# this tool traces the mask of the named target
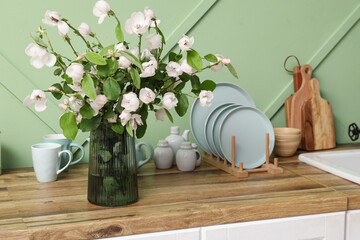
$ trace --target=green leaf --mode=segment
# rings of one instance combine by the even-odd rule
[[[83,89],[85,94],[89,97],[94,100],[96,99],[96,92],[93,80],[90,75],[85,75],[85,76],[82,80],[82,87]]]
[[[48,47],[46,43],[38,36],[33,34],[34,33],[30,33],[32,39],[40,46],[44,48],[47,48]]]
[[[105,150],[99,150],[99,152],[98,152],[100,156],[104,162],[108,162],[112,157],[111,153],[109,151]]]
[[[93,52],[87,52],[86,54],[86,58],[91,62],[98,65],[106,65],[107,63],[103,57],[97,53]]]
[[[126,129],[129,135],[132,136],[133,136],[133,131],[132,131],[130,126],[130,122],[129,121],[126,125]]]
[[[194,75],[192,76],[191,77],[191,84],[193,89],[195,90],[199,90],[200,88],[200,80],[198,76]]]
[[[171,114],[168,110],[164,108],[165,112],[167,116],[171,122],[172,124],[173,122],[173,118]]]
[[[178,92],[179,91],[180,91],[185,87],[186,83],[185,82],[181,82],[181,83],[177,85],[174,89],[174,90]]]
[[[142,138],[145,134],[147,127],[147,126],[146,122],[143,122],[143,125],[137,127],[136,131],[136,135],[137,139],[138,139]]]
[[[67,82],[64,82],[63,87],[65,93],[70,94],[74,93],[74,91],[68,86]]]
[[[96,116],[90,119],[85,119],[84,117],[80,123],[80,127],[82,131],[82,132],[86,132],[95,130],[100,124],[101,120],[101,116],[99,115]]]
[[[105,82],[103,86],[103,90],[106,97],[111,100],[115,100],[120,96],[121,90],[119,85],[117,81],[113,78],[108,78]]]
[[[74,140],[75,140],[76,134],[77,136],[78,129],[75,115],[71,112],[66,112],[68,113],[64,113],[60,118],[60,127],[62,128],[64,136],[69,139]]]
[[[208,54],[204,57],[207,61],[212,62],[217,62],[218,60],[216,56],[212,54]]]
[[[169,55],[169,61],[173,61],[176,62],[176,56],[177,54],[173,52],[170,52]]]
[[[210,80],[205,80],[205,81],[201,83],[200,88],[201,90],[214,91],[214,90],[216,87],[216,83]]]
[[[58,69],[55,69],[53,74],[56,76],[57,76],[61,75],[62,71],[62,69],[60,68],[56,68]]]
[[[113,44],[111,45],[106,47],[101,50],[99,54],[102,56],[108,56],[108,50],[116,51],[114,50],[115,44]]]
[[[101,66],[97,65],[98,75],[102,77],[106,77],[110,75],[118,69],[118,62],[111,59],[106,60],[107,64],[105,65],[99,65]]]
[[[130,69],[130,74],[133,81],[134,86],[138,89],[140,89],[140,76],[137,70],[133,68]]]
[[[112,130],[117,133],[122,134],[124,131],[124,125],[123,127],[121,123],[115,123],[117,124],[112,124]]]
[[[123,55],[126,58],[133,64],[137,66],[139,68],[143,70],[142,65],[139,59],[132,54],[126,51],[121,51],[123,50],[119,51],[119,53]]]
[[[110,195],[115,194],[118,190],[120,186],[114,177],[106,176],[103,179],[103,187],[106,193]]]
[[[234,67],[229,63],[230,64],[226,64],[227,67],[230,72],[234,77],[238,79],[238,76],[236,71]]]
[[[104,119],[109,119],[115,117],[115,112],[111,110],[108,110],[108,112],[107,110],[103,116]]]
[[[176,107],[175,108],[176,111],[180,117],[184,116],[186,114],[189,104],[187,96],[183,94],[182,93],[178,99],[178,103]]]
[[[58,100],[62,98],[63,94],[62,94],[58,92],[51,92],[54,97]],[[62,87],[59,83],[55,83],[55,84],[51,85],[55,87],[60,91],[64,91]]]
[[[123,33],[121,29],[120,23],[118,23],[115,29],[115,34],[117,39],[121,44],[124,40],[124,36]]]
[[[194,50],[189,50],[191,51],[187,51],[187,63],[193,68],[199,72],[203,71],[202,70],[202,59],[200,55]]]
[[[87,103],[85,103],[80,109],[80,114],[81,114],[83,118],[87,119],[91,119],[93,117],[94,113],[94,111],[92,107]]]

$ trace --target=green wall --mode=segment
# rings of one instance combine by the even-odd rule
[[[195,37],[195,49],[202,55],[209,53],[219,53],[231,59],[239,74],[239,80],[233,78],[226,69],[217,73],[209,71],[199,74],[202,79],[211,79],[217,82],[232,82],[246,89],[254,99],[258,108],[266,113],[276,127],[285,125],[283,101],[292,94],[292,76],[283,70],[283,59],[292,54],[298,56],[302,64],[309,63],[315,68],[314,76],[320,79],[322,96],[331,102],[333,107],[337,142],[342,143],[349,142],[347,135],[347,126],[354,121],[360,123],[359,95],[360,57],[360,26],[357,22],[360,16],[359,0],[338,1],[334,0],[305,0],[301,1],[289,0],[192,0],[174,1],[164,0],[150,1],[142,0],[125,2],[121,1],[107,0],[124,24],[133,11],[142,11],[147,4],[154,10],[158,18],[162,21],[160,26],[168,40],[167,51],[171,49],[184,33]],[[109,45],[115,42],[113,19],[106,18],[102,25],[97,25],[97,18],[92,15],[92,8],[96,1],[76,0],[48,1],[42,0],[28,1],[14,0],[3,5],[0,29],[1,33],[0,58],[0,127],[2,142],[2,168],[26,167],[32,166],[30,147],[33,143],[41,142],[44,134],[59,132],[58,119],[62,112],[52,98],[46,111],[38,114],[31,108],[23,107],[22,100],[35,88],[46,88],[56,81],[51,68],[35,69],[29,63],[30,58],[24,54],[24,49],[31,41],[28,33],[36,31],[47,9],[58,11],[76,27],[85,20],[104,44]],[[142,140],[149,142],[155,146],[157,141],[166,137],[172,124],[167,120],[163,122],[149,120],[147,134]],[[56,29],[50,28],[49,32],[55,48],[66,55],[71,56],[72,52],[59,36]],[[174,125],[179,125],[182,130],[189,129],[189,113],[182,118],[175,117]],[[76,141],[83,144],[88,134],[80,134]],[[75,41],[75,47],[81,52],[84,44]],[[136,42],[134,38],[126,36],[127,41]],[[289,67],[294,66],[295,62],[290,62]]]

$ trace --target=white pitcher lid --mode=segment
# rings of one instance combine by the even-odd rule
[[[159,140],[157,146],[160,147],[165,147],[169,146],[168,143],[168,141],[166,140]]]
[[[180,133],[180,127],[178,126],[172,126],[170,130],[170,133],[174,135],[179,135]]]

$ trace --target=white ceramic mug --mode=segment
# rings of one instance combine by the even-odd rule
[[[32,152],[32,157],[33,165],[38,182],[52,182],[57,179],[57,175],[66,169],[70,164],[72,160],[73,156],[69,150],[65,150],[61,151],[61,145],[56,143],[40,143],[31,146]],[[63,168],[59,170],[61,161],[61,156],[63,153],[68,154],[69,158],[67,164]]]

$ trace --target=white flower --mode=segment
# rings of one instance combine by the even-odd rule
[[[130,120],[131,116],[130,112],[129,112],[125,110],[119,115],[120,120],[122,125],[125,126],[129,120]]]
[[[179,47],[182,51],[186,51],[190,50],[190,49],[194,43],[194,37],[189,38],[188,36],[184,35],[183,36],[179,41],[178,43]]]
[[[162,108],[158,110],[157,110],[155,114],[156,119],[162,121],[166,120],[165,119],[165,114],[166,114],[164,109]]]
[[[80,123],[82,119],[82,116],[79,112],[76,117],[76,122],[79,123]]]
[[[61,14],[55,11],[53,11],[47,10],[45,14],[45,18],[43,19],[42,20],[43,23],[49,26],[57,26],[59,34],[63,37],[65,37],[69,30],[69,27],[67,23],[61,20]]]
[[[74,91],[78,93],[83,96],[85,96],[85,92],[84,94],[82,87],[82,83],[80,81],[78,82],[73,82],[73,84],[68,84],[69,87]]]
[[[211,102],[214,97],[213,93],[210,91],[202,90],[199,95],[200,103],[201,106],[204,106],[209,107],[211,104]]]
[[[175,94],[171,92],[168,92],[164,94],[162,102],[163,102],[163,106],[167,109],[170,109],[177,106],[178,100],[175,96]]]
[[[113,118],[109,118],[107,119],[108,123],[116,123],[117,121],[117,117],[118,119],[117,113]]]
[[[153,10],[148,6],[146,6],[144,10],[145,17],[149,19],[151,19],[155,18],[155,15]]]
[[[140,77],[146,78],[147,77],[151,77],[155,75],[155,70],[157,69],[158,65],[158,64],[155,58],[153,57],[151,57],[149,62],[144,62],[142,65],[143,69],[144,69],[140,75]]]
[[[47,10],[45,14],[45,18],[43,19],[42,20],[43,23],[49,26],[57,26],[58,22],[61,21],[61,14],[55,11],[53,11]]]
[[[141,60],[143,60],[144,58],[148,58],[151,59],[149,58],[154,57],[148,49],[144,49],[144,50],[141,55]]]
[[[84,22],[83,23],[82,22],[78,28],[78,30],[83,37],[85,37],[89,36],[90,32],[91,34],[91,30],[89,26],[89,25]]]
[[[66,70],[66,74],[70,77],[71,77],[74,83],[76,82],[80,82],[83,77],[84,72],[85,73],[83,65],[79,63],[72,63]]]
[[[120,56],[118,60],[120,70],[121,69],[126,69],[130,67],[131,66],[131,62],[125,57],[124,56]]]
[[[58,31],[61,37],[65,38],[69,30],[69,27],[67,23],[63,21],[59,21],[57,27],[58,25]]]
[[[114,48],[114,50],[118,52],[121,51],[126,51],[127,49],[124,45],[123,43],[118,43],[120,44],[116,44]]]
[[[41,90],[33,90],[32,94],[31,95],[26,97],[23,102],[24,106],[29,106],[35,102],[35,109],[37,112],[41,112],[45,110],[47,107],[47,100],[45,92],[44,92]]]
[[[146,104],[148,104],[154,101],[154,100],[156,96],[154,92],[150,89],[145,87],[140,90],[139,97],[142,102]]]
[[[30,43],[25,50],[25,53],[29,56],[31,57],[30,62],[35,68],[39,69],[43,67],[45,65],[49,67],[54,66],[55,62],[56,64],[56,59],[55,55],[48,53],[46,49],[34,43]]]
[[[142,125],[143,125],[142,118],[141,120],[141,115],[137,114],[133,114],[130,119],[130,124],[131,130],[135,130],[139,124],[139,126]]]
[[[225,65],[230,64],[231,60],[232,59],[224,58],[223,57],[222,61]]]
[[[90,105],[94,111],[94,116],[98,115],[100,109],[107,103],[107,99],[105,95],[97,95],[96,99],[95,100],[89,99],[88,100],[88,101]]]
[[[146,49],[150,50],[155,49],[157,49],[161,47],[162,43],[162,39],[161,35],[157,34],[152,34],[148,35],[145,39],[147,43],[146,44]]]
[[[121,106],[125,108],[125,110],[130,112],[135,111],[138,109],[139,105],[139,99],[138,99],[136,94],[132,92],[130,92],[128,93],[123,95],[123,100],[122,98]]]
[[[73,107],[72,107],[75,111],[79,112],[81,108],[82,106],[83,108],[83,104],[84,104],[82,100],[78,99],[77,98],[74,102]]]
[[[177,77],[183,73],[182,69],[181,71],[181,67],[178,63],[171,61],[170,61],[166,67],[166,71],[169,76],[172,77]]]
[[[110,10],[110,6],[106,1],[102,0],[98,1],[97,1],[93,9],[93,15],[97,17],[99,17],[98,24],[102,24],[102,23]]]
[[[101,108],[106,104],[108,100],[105,95],[103,95],[99,94],[101,95],[97,95],[95,100],[94,102]]]
[[[210,68],[211,70],[216,72],[221,70],[222,69],[224,65],[222,61],[224,58],[223,56],[219,54],[215,54],[215,57],[216,55],[218,61],[221,61],[218,64],[214,63],[209,64],[213,67]]]
[[[186,73],[190,75],[191,75],[197,71],[194,69],[188,64],[186,59],[184,60],[183,61],[181,65],[181,70]]]
[[[150,23],[150,19],[146,18],[143,12],[134,12],[133,14],[132,12],[131,18],[126,21],[125,26],[125,31],[129,34],[136,34],[136,35],[145,33],[149,27]]]

